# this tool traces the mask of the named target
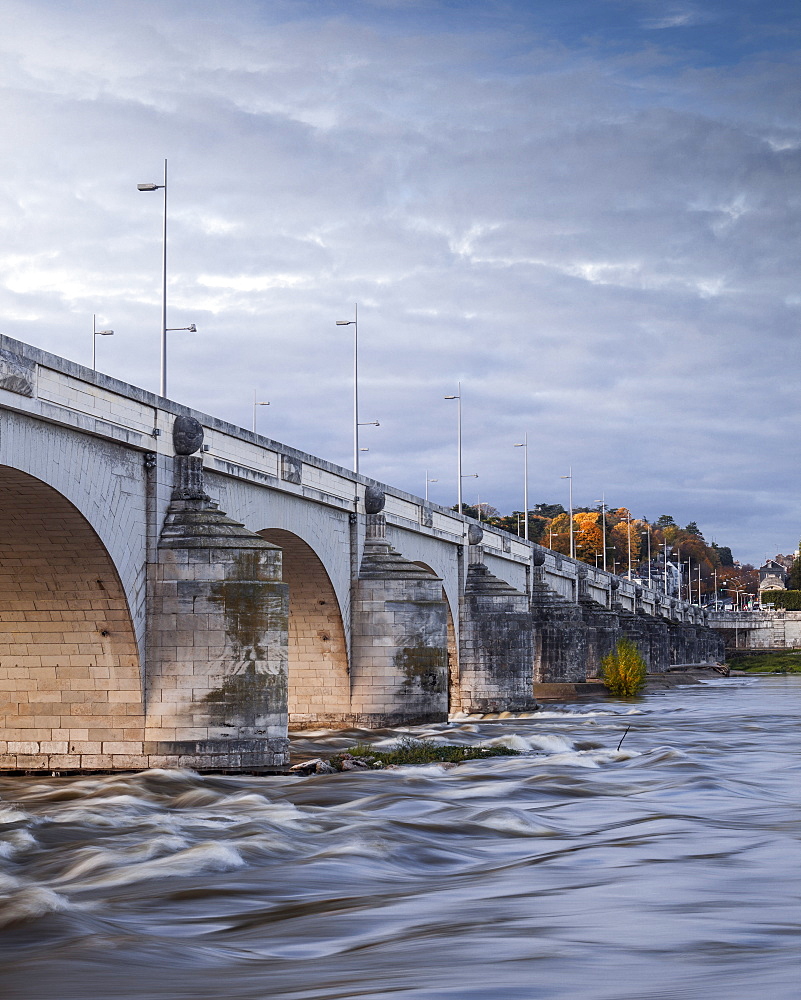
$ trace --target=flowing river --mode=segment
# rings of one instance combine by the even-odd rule
[[[0,995],[7,1000],[356,1000],[685,1000],[798,1000],[800,995],[801,773],[798,751],[801,677],[718,679],[646,695],[635,702],[603,701],[549,707],[527,717],[460,721],[410,730],[416,735],[456,743],[503,742],[530,753],[458,765],[300,777],[213,776],[160,770],[114,776],[0,778]],[[301,733],[294,748],[305,755],[332,754],[365,733]],[[376,745],[391,742],[399,733],[366,733]]]

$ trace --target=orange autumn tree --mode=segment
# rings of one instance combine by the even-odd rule
[[[641,534],[645,527],[644,521],[631,518],[630,511],[624,507],[609,512],[608,523],[612,525],[608,530],[608,539],[614,550],[614,559],[619,567],[627,567],[629,559],[629,547],[631,554],[631,564],[634,569],[639,563],[643,539]]]
[[[601,516],[599,512],[578,512],[574,516],[575,549],[577,558],[591,564],[595,564],[596,556],[602,559],[603,549],[603,535],[601,521]]]
[[[570,521],[568,513],[562,513],[552,519],[543,534],[543,540],[547,540],[550,547],[555,551],[564,554],[569,554],[569,537]]]

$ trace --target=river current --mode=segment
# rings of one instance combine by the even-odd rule
[[[634,702],[604,701],[552,706],[526,717],[458,721],[410,730],[415,735],[456,743],[502,742],[528,753],[465,764],[301,777],[214,776],[163,770],[113,776],[0,778],[0,994],[7,1000],[461,1000],[797,1000],[801,995],[801,767],[798,753],[801,677],[726,678],[649,694]],[[328,755],[363,736],[380,745],[392,742],[399,732],[304,733],[294,739],[296,753]]]

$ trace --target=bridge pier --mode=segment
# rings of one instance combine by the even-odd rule
[[[618,615],[610,609],[605,607],[590,597],[586,569],[579,567],[578,572],[578,586],[579,606],[586,631],[586,677],[598,677],[601,673],[603,659],[615,649],[620,633],[620,621]]]
[[[407,560],[387,542],[383,493],[378,489],[373,498],[368,497],[365,545],[358,577],[353,618],[351,673],[351,718],[343,722],[368,728],[387,727],[448,720],[448,644],[446,607],[440,578],[417,564]]]
[[[534,677],[535,683],[570,683],[585,682],[587,674],[587,634],[581,610],[578,605],[557,594],[546,585],[544,572],[545,554],[537,548],[533,554],[531,609],[535,632]]]
[[[661,615],[651,615],[643,612],[643,619],[644,629],[648,636],[650,645],[649,666],[649,673],[664,673],[668,671],[670,663],[669,630],[668,625]]]
[[[461,609],[459,698],[450,708],[470,713],[531,710],[536,707],[533,691],[534,634],[532,617],[527,596],[491,573],[484,563],[480,528],[471,524],[470,531],[475,544],[469,544],[467,575]]]
[[[282,766],[288,763],[287,712],[287,658],[288,586],[281,582],[281,550],[219,511],[204,491],[201,458],[177,454],[175,460],[176,485],[160,539],[155,584],[151,600],[150,641],[147,660],[145,754],[149,763],[220,769]]]

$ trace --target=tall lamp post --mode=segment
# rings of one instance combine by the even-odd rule
[[[425,500],[427,504],[429,500],[429,483],[435,483],[439,481],[437,478],[428,478],[428,470],[426,470],[425,475]]]
[[[598,502],[601,506],[602,518],[602,532],[603,554],[603,568],[606,573],[607,569],[607,552],[606,529],[606,518],[605,493],[602,493],[602,499]]]
[[[462,514],[462,412],[461,381],[457,382],[457,394],[445,396],[445,400],[457,400],[457,507],[458,513]]]
[[[256,433],[257,427],[257,407],[262,406],[267,406],[271,405],[269,401],[257,401],[257,393],[255,389],[254,391],[253,412],[252,429],[254,433]]]
[[[336,321],[336,326],[343,326],[354,325],[353,374],[353,465],[355,473],[359,474],[359,449],[358,392],[358,304],[354,303],[354,320],[344,321],[340,320]]]
[[[651,551],[651,544],[650,525],[648,525],[648,530],[640,534],[647,539],[648,578],[649,589],[652,585]]]
[[[167,394],[167,284],[167,159],[164,159],[164,184],[147,183],[137,184],[137,190],[144,192],[163,190],[163,219],[162,274],[162,307],[161,330],[160,373],[160,395],[165,398]],[[180,329],[196,332],[195,324],[191,324],[188,328],[168,328],[175,330]]]
[[[524,536],[525,540],[529,541],[528,506],[528,455],[527,432],[524,433],[524,442],[516,444],[513,447],[520,447],[524,449]]]
[[[627,536],[628,540],[628,567],[627,576],[630,581],[632,577],[632,564],[631,541],[631,514],[629,510],[627,522],[628,528]]]
[[[96,330],[96,315],[93,313],[93,339],[92,362],[92,369],[96,371],[96,340],[97,336],[112,336],[115,332],[112,330]]]
[[[571,465],[568,475],[559,478],[569,480],[569,551],[571,559],[575,557],[574,546],[573,511],[573,492],[572,488],[573,478]]]

